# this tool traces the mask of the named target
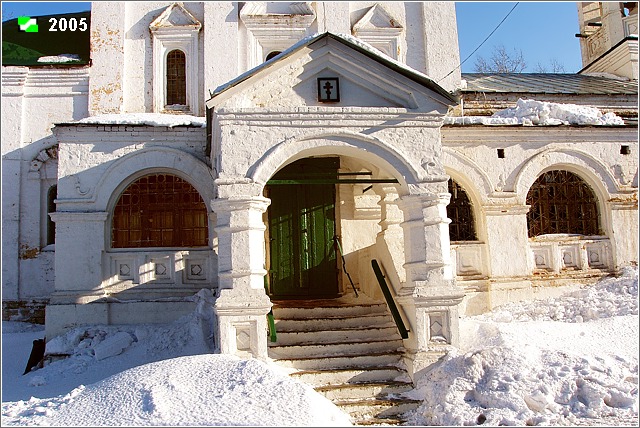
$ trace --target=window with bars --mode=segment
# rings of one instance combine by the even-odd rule
[[[448,189],[451,196],[450,202],[447,208],[447,215],[451,222],[449,226],[450,241],[473,241],[477,240],[472,207],[469,197],[463,188],[456,182],[449,178],[448,185]]]
[[[189,183],[176,176],[164,174],[154,174],[142,177],[130,184],[120,196],[113,213],[112,234],[112,248],[173,247],[194,247],[208,245],[208,230],[207,209],[197,190]]]
[[[49,215],[51,213],[55,213],[56,209],[55,199],[57,198],[57,185],[55,185],[50,187],[47,193],[47,215],[46,219],[47,229],[46,227],[47,232],[46,245],[55,244],[55,222],[52,221]]]
[[[527,215],[528,231],[529,237],[547,234],[561,233],[589,235],[601,235],[597,202],[594,192],[579,176],[568,171],[560,170],[552,170],[541,175],[532,185],[527,195],[526,203],[531,206]]]
[[[176,49],[169,52],[167,56],[166,75],[166,103],[168,106],[175,105],[186,105],[186,55],[180,50]]]

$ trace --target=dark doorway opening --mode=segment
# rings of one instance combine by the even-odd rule
[[[268,212],[269,265],[268,274],[268,293],[274,299],[298,299],[333,298],[338,296],[338,270],[335,237],[336,237],[336,223],[335,206],[336,194],[335,181],[338,174],[339,158],[307,158],[292,163],[274,175],[273,180],[280,184],[268,184],[266,188],[266,196],[272,200]]]

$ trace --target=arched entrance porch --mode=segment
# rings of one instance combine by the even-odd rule
[[[221,350],[235,353],[243,349],[236,346],[245,340],[244,350],[261,357],[267,357],[266,316],[272,308],[272,280],[287,279],[284,297],[298,299],[301,286],[306,288],[305,278],[316,277],[314,269],[321,266],[338,273],[337,288],[323,288],[315,295],[301,294],[307,300],[346,295],[351,286],[334,246],[333,237],[339,237],[349,273],[361,295],[385,304],[371,265],[372,258],[380,261],[397,305],[402,311],[410,336],[401,342],[404,347],[403,357],[412,375],[439,357],[447,346],[457,343],[457,306],[464,294],[455,287],[451,267],[446,206],[448,201],[447,176],[439,172],[437,158],[432,157],[423,162],[419,158],[400,155],[389,143],[365,135],[351,133],[347,135],[328,135],[286,140],[274,146],[250,165],[244,179],[217,179],[219,197],[212,205],[218,220],[220,296],[215,305],[220,327]],[[331,185],[335,190],[335,203],[331,206],[331,195],[326,202],[314,200],[323,192],[310,189],[303,193],[313,193],[308,206],[299,204],[290,191],[283,191],[275,198],[285,202],[275,209],[273,188],[281,185],[269,181],[295,179],[287,176],[297,161],[312,162],[308,159],[325,159],[317,162],[337,162],[332,168],[331,183],[312,183]],[[274,237],[287,237],[288,241],[275,259],[270,254]],[[314,242],[321,242],[319,257],[301,261],[305,250],[312,251]],[[317,220],[319,237],[309,239],[305,226]],[[298,219],[280,230],[271,227],[283,224],[278,218],[293,218],[291,206]],[[285,268],[271,266],[286,257]],[[312,213],[314,205],[318,207],[315,218]],[[358,174],[351,177],[339,174]],[[327,256],[334,258],[327,264]],[[309,180],[313,177],[297,177]]]

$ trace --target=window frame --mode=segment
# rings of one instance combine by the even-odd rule
[[[157,113],[172,113],[179,112],[197,115],[200,110],[200,99],[198,87],[199,32],[202,25],[180,5],[173,4],[149,26],[152,35],[153,77],[152,85],[153,93],[153,111]],[[176,49],[181,50],[185,55],[186,97],[186,105],[167,109],[166,80],[167,76],[166,63],[168,53]],[[189,25],[178,25],[171,20],[172,12],[179,13],[188,17]]]
[[[449,178],[448,183],[448,191],[451,196],[449,203],[447,206],[447,217],[452,221],[449,225],[449,234],[451,242],[478,242],[478,237],[477,222],[472,201],[464,187],[457,181],[452,178]],[[464,237],[465,233],[469,239],[453,239],[452,230],[462,227],[454,220],[460,217],[458,214],[452,215],[454,209],[458,210],[463,209],[467,209],[469,213],[468,227],[471,229],[463,234],[456,232],[456,238]],[[456,223],[454,227],[451,226]]]
[[[593,188],[580,176],[574,172],[562,169],[552,169],[540,173],[528,189],[526,197],[526,204],[530,207],[527,213],[527,232],[529,238],[555,234],[593,236],[604,236],[602,213],[597,195]],[[571,191],[565,187],[572,183],[579,185]],[[547,180],[564,180],[564,182],[556,183]],[[579,214],[584,215],[588,216],[581,219]],[[586,222],[592,222],[589,227]],[[543,186],[543,179],[547,181]],[[579,199],[574,195],[578,193]],[[565,198],[559,199],[564,194]],[[553,205],[548,205],[554,201]],[[545,201],[547,205],[542,205]]]
[[[165,58],[165,110],[182,109],[188,106],[187,99],[186,56],[185,52],[180,49],[174,49],[167,52]],[[170,63],[173,53],[179,53],[181,57],[175,59],[181,60],[182,64]],[[180,83],[180,77],[185,78],[180,88],[170,88],[171,81],[175,79],[175,87]],[[174,91],[179,93],[176,94],[177,98],[183,98],[185,102],[172,102],[173,100],[169,98],[174,95]],[[176,67],[181,67],[181,70],[176,70],[178,75],[172,77],[170,74]],[[182,76],[180,75],[180,71],[182,72]],[[178,99],[175,101],[182,101]],[[183,106],[181,108],[177,106]]]
[[[110,212],[111,216],[109,227],[109,248],[116,250],[134,250],[154,248],[175,249],[206,248],[210,244],[208,211],[201,194],[189,181],[175,174],[160,172],[152,172],[137,177],[128,183],[119,194]],[[184,222],[185,214],[192,213],[198,206],[201,226],[194,226],[197,220],[192,222],[191,227],[205,237],[200,241],[194,240],[188,242],[178,241],[188,229]],[[127,223],[127,227],[118,227],[119,216],[128,213],[127,208],[136,206],[133,200],[136,196],[138,200],[137,206],[143,208],[138,216],[133,216],[129,213],[127,219],[122,224]],[[171,177],[171,181],[175,184],[172,189],[162,188],[161,182],[168,183],[157,177]],[[170,198],[170,202],[160,201],[153,203],[140,201],[140,199],[156,200],[158,195],[165,195],[165,198]],[[158,193],[140,192],[142,186],[157,187]],[[132,231],[138,232],[140,236],[139,242],[132,246],[131,235]],[[163,244],[164,236],[170,230],[172,235],[170,244]],[[130,229],[132,219],[137,219],[139,227],[135,229]],[[184,201],[185,196],[193,198],[197,197],[198,201]],[[163,221],[168,221],[170,216],[171,227],[164,227]],[[154,229],[150,228],[154,221],[161,224]],[[128,234],[126,238],[118,238],[117,233]],[[154,233],[159,234],[160,238],[149,238]],[[138,187],[139,194],[134,193],[134,186]],[[125,196],[131,201],[121,203]],[[173,190],[172,196],[168,194],[167,190]],[[155,177],[153,184],[150,177]],[[149,244],[144,244],[145,239]],[[146,179],[146,183],[141,182]]]

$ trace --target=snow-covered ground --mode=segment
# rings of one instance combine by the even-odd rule
[[[292,379],[272,363],[210,353],[207,337],[209,314],[201,309],[169,325],[105,326],[76,330],[54,341],[50,349],[71,352],[71,357],[48,364],[23,376],[33,340],[43,337],[43,327],[14,322],[2,322],[2,426],[28,426],[349,426],[349,417],[313,389]],[[628,268],[617,278],[611,277],[558,298],[505,305],[488,314],[460,319],[462,348],[452,351],[422,376],[410,395],[425,402],[408,416],[412,425],[449,425],[628,426],[638,426],[638,268]]]

